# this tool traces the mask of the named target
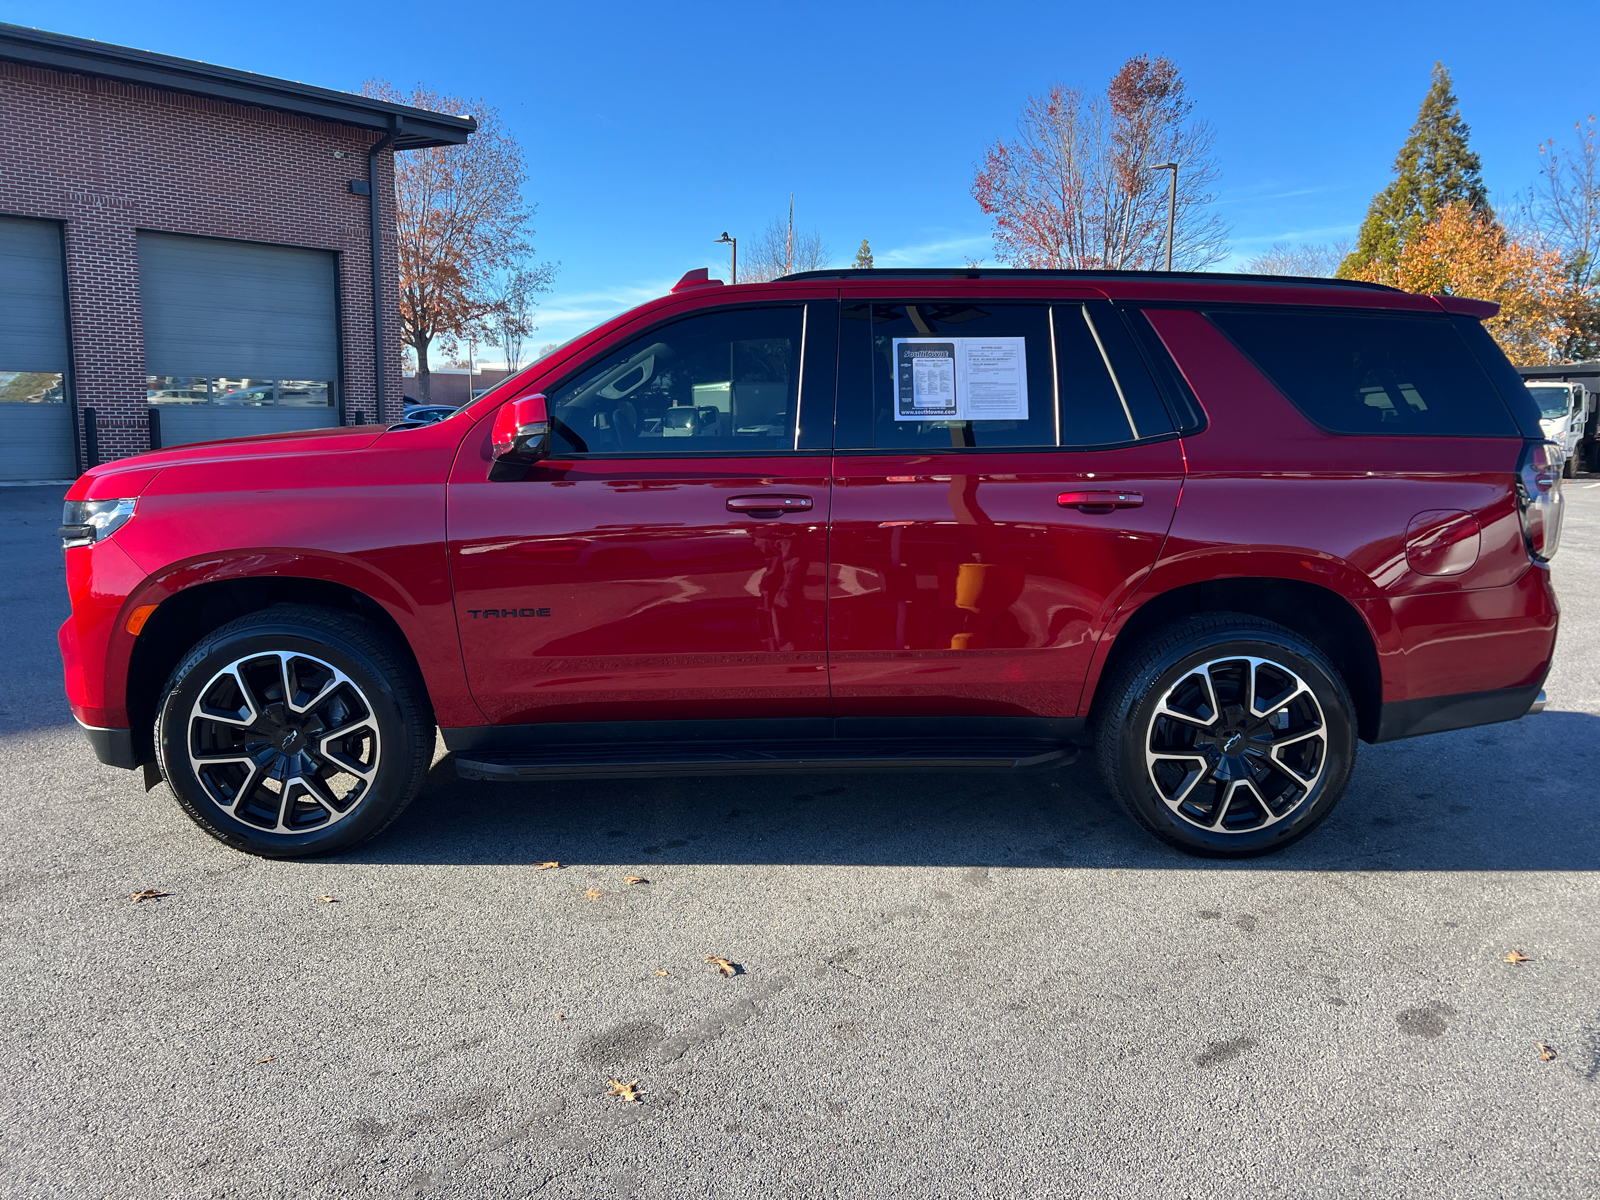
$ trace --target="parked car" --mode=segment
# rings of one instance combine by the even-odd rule
[[[1109,790],[1146,831],[1191,853],[1240,857],[1284,848],[1323,821],[1346,787],[1359,745],[1518,718],[1540,707],[1558,624],[1549,566],[1561,533],[1560,455],[1544,441],[1533,399],[1481,324],[1494,305],[1348,282],[1182,274],[885,270],[811,272],[764,284],[723,287],[701,273],[560,349],[451,420],[429,425],[320,431],[175,448],[95,467],[70,490],[62,530],[72,611],[60,634],[69,700],[100,760],[162,779],[200,827],[240,851],[282,857],[340,850],[379,833],[413,800],[430,765],[437,725],[463,777],[520,781],[742,771],[1047,769],[1092,751]]]
[[[422,424],[431,424],[443,420],[459,411],[455,405],[427,405],[417,404],[404,407],[404,419],[408,422],[416,422]]]

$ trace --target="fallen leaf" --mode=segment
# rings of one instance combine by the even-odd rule
[[[667,977],[669,972],[663,969],[657,969],[653,972],[656,976]]]
[[[330,895],[320,895],[315,897],[315,899],[321,902],[329,904],[336,903],[338,902],[336,898]]]
[[[1537,1043],[1537,1047],[1540,1052],[1541,1061],[1550,1061],[1557,1058],[1557,1052],[1551,1047],[1541,1042]]]
[[[535,864],[535,871],[541,871],[555,869],[560,869],[560,861],[547,861],[541,863]]]
[[[650,882],[647,878],[629,875],[624,877],[624,882],[629,885],[634,885],[649,884]]]
[[[601,898],[603,893],[598,887],[591,887],[582,894],[589,900],[597,900]]]
[[[641,1102],[641,1094],[637,1089],[637,1080],[625,1084],[612,1078],[609,1082],[609,1094],[624,1102]]]
[[[276,1056],[268,1056],[256,1060],[257,1065],[268,1063],[274,1061]]]
[[[1503,961],[1518,965],[1532,960],[1519,949],[1513,949],[1503,957]]]
[[[132,895],[131,900],[135,903],[170,896],[171,893],[154,889],[146,889]]]
[[[739,967],[727,958],[707,955],[705,961],[715,966],[719,973],[725,976],[734,976],[738,973]]]

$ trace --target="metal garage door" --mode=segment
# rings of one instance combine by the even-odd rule
[[[254,434],[337,425],[338,342],[335,256],[330,252],[206,238],[144,233],[139,235],[141,298],[149,397],[158,418],[162,446]]]
[[[53,222],[0,218],[0,480],[60,480],[77,475],[77,458],[71,413],[64,393],[69,363],[60,225]]]

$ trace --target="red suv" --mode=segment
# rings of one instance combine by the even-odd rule
[[[1108,788],[1143,828],[1183,850],[1232,857],[1289,845],[1326,817],[1348,782],[1358,744],[1513,719],[1539,708],[1558,626],[1548,567],[1561,528],[1560,463],[1521,380],[1481,325],[1494,305],[1336,281],[1145,273],[871,270],[816,272],[731,288],[692,272],[668,296],[608,321],[437,424],[333,429],[186,446],[99,466],[75,482],[62,528],[73,614],[59,632],[70,704],[101,761],[162,778],[199,826],[235,848],[274,857],[342,850],[384,829],[419,791],[440,730],[462,776],[496,781],[686,773],[1051,767],[1092,746]]]

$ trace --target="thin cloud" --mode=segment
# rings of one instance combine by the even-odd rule
[[[896,248],[881,252],[874,251],[875,266],[886,267],[955,266],[964,265],[966,258],[983,258],[992,253],[991,236],[987,235],[949,238]]]
[[[1265,245],[1269,246],[1276,243],[1288,243],[1292,244],[1325,241],[1355,233],[1359,227],[1356,223],[1335,226],[1252,236],[1237,237],[1233,238],[1234,243],[1254,246]]]
[[[1250,192],[1240,195],[1220,197],[1216,202],[1220,205],[1257,203],[1322,193],[1332,190],[1328,187],[1311,187],[1273,193],[1261,194]]]
[[[564,294],[558,291],[542,298],[536,315],[537,327],[529,340],[536,345],[564,342],[619,314],[668,292],[674,281],[649,281],[590,291]]]

